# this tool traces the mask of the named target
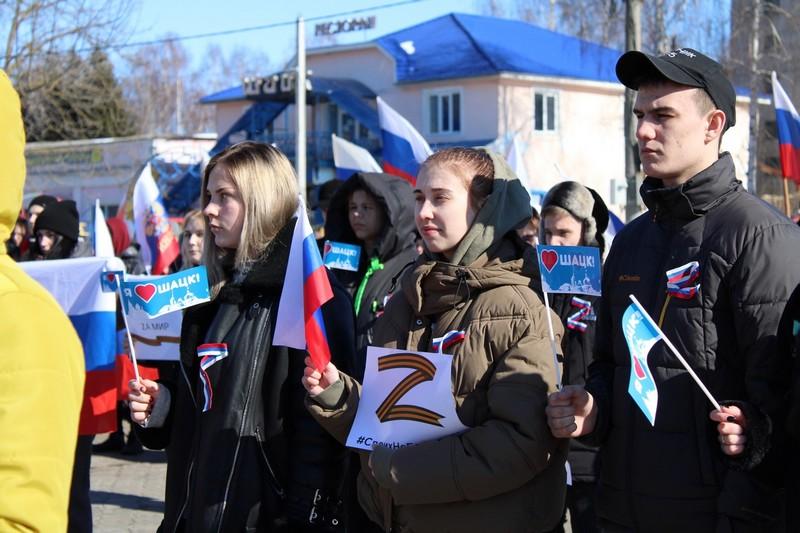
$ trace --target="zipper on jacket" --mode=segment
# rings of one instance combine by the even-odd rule
[[[192,453],[186,477],[186,490],[183,503],[175,520],[173,531],[173,533],[177,533],[177,528],[188,504],[190,490],[191,488],[191,480],[194,464],[195,455]],[[189,396],[195,409],[195,414],[197,411],[197,406],[191,384],[182,361],[179,361],[180,372],[189,390]],[[193,453],[197,446],[198,432],[196,429],[195,433],[193,447]],[[199,428],[199,416],[196,415],[197,428]]]
[[[265,442],[261,427],[256,425],[256,432],[257,442],[259,446],[259,449],[267,467],[273,487],[277,494],[282,500],[285,496],[285,493],[279,482],[266,453],[263,448],[263,443]]]
[[[238,456],[241,445],[241,437],[239,438],[236,445],[231,468],[228,476],[221,506],[217,531],[221,533],[231,485],[238,460]],[[240,437],[244,430],[244,426],[246,422],[248,410],[252,396],[251,393],[255,377],[257,364],[260,353],[256,349],[256,354],[253,358],[248,384],[245,397],[246,398],[238,433]],[[258,336],[259,343],[256,346],[263,346],[270,318],[268,315]],[[257,311],[259,306],[258,300],[250,306]],[[265,306],[265,312],[269,311]]]

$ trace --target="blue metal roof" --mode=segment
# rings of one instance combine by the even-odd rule
[[[241,84],[206,96],[205,96],[199,100],[199,103],[204,104],[211,104],[229,101],[234,101],[245,100],[244,89]]]
[[[521,21],[466,14],[449,14],[378,38],[376,42],[395,59],[397,82],[404,83],[489,75],[507,72],[562,77],[618,83],[615,73],[615,64],[622,52],[601,45],[551,31]]]
[[[615,64],[621,53],[617,50],[545,29],[520,21],[468,14],[448,14],[379,38],[374,42],[394,58],[398,83],[405,83],[482,76],[507,72],[571,78],[619,83],[615,74]],[[312,77],[313,92],[324,93],[336,88],[345,89],[367,99],[375,96],[372,91],[354,80],[317,78]],[[244,89],[239,85],[203,97],[199,103],[206,104],[245,100]]]

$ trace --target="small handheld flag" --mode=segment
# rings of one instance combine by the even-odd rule
[[[631,361],[631,371],[629,382],[628,392],[638,406],[653,426],[655,422],[658,400],[658,392],[657,387],[647,363],[647,357],[652,347],[662,338],[662,334],[655,324],[645,318],[648,314],[634,301],[624,312],[622,320],[622,328],[629,350]]]
[[[647,356],[652,347],[660,340],[664,341],[667,346],[687,371],[715,408],[720,411],[719,404],[685,359],[679,352],[633,295],[628,295],[632,302],[623,315],[622,324],[623,332],[630,351],[631,359],[631,375],[629,383],[629,393],[650,422],[654,425],[658,399],[657,387],[647,364]]]
[[[206,266],[199,266],[169,275],[161,276],[152,276],[145,280],[122,281],[122,294],[123,308],[126,313],[132,308],[138,308],[144,311],[150,318],[156,318],[165,314],[190,307],[210,300]]]
[[[322,305],[333,298],[333,292],[308,219],[304,200],[300,198],[296,213],[297,221],[293,234],[286,274],[280,298],[273,343],[301,350],[307,349],[313,363],[318,370],[323,370],[331,358],[322,312]]]
[[[542,286],[544,292],[555,293],[584,294],[597,296],[601,295],[601,263],[599,249],[595,247],[579,246],[549,246],[540,244],[536,247],[539,263]]]
[[[549,246],[540,244],[536,246],[536,253],[539,265],[540,276],[546,311],[549,337],[555,365],[557,388],[561,387],[561,374],[558,358],[558,352],[554,335],[548,293],[566,293],[596,295],[600,295],[601,291],[600,260],[599,249],[594,247],[568,246]],[[578,321],[573,321],[572,327],[579,329],[586,326]]]

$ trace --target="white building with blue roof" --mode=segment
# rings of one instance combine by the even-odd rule
[[[450,14],[359,44],[327,47],[307,50],[310,89],[308,93],[308,165],[310,182],[324,181],[333,175],[330,136],[331,132],[363,146],[380,157],[380,143],[375,96],[380,96],[413,124],[434,148],[455,145],[478,146],[492,143],[501,152],[516,138],[525,151],[523,156],[531,188],[546,190],[559,181],[571,178],[597,190],[615,210],[621,213],[625,200],[623,110],[624,89],[616,77],[614,68],[620,51],[517,21],[476,15]],[[220,147],[245,138],[257,138],[278,144],[292,158],[294,154],[294,98],[289,64],[286,72],[253,80],[203,98],[201,103],[215,105]],[[738,124],[726,133],[722,147],[732,153],[741,178],[747,167],[748,122],[746,97],[740,96],[737,106]]]

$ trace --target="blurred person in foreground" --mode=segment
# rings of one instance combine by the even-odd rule
[[[3,344],[0,354],[0,502],[0,531],[65,531],[67,527],[67,511],[85,374],[83,349],[72,325],[52,296],[23,272],[4,252],[0,250],[0,338]],[[25,177],[24,136],[19,99],[5,73],[0,70],[0,158],[5,172],[0,195],[0,231],[9,233],[19,214]]]

